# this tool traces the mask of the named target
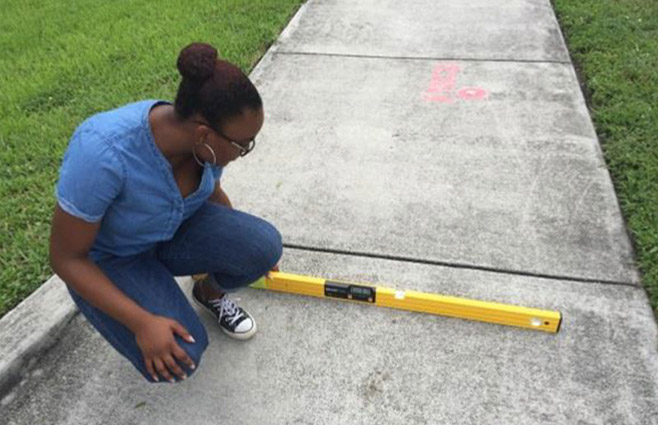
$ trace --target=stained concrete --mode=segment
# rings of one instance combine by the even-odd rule
[[[50,424],[214,424],[219,423],[242,424],[462,424],[485,423],[527,424],[607,423],[646,424],[658,423],[658,359],[655,324],[643,290],[634,287],[566,282],[383,260],[287,250],[282,264],[288,271],[409,289],[414,289],[549,309],[559,309],[565,318],[559,335],[363,305],[255,290],[239,292],[242,304],[257,318],[260,329],[255,339],[245,343],[227,339],[207,315],[200,312],[210,335],[210,345],[196,374],[180,385],[153,385],[146,382],[80,318],[66,330],[61,342],[15,392],[15,400],[3,408],[9,425],[40,423],[46,416]]]
[[[406,0],[402,3],[394,0],[311,0],[299,16],[280,37],[277,48],[281,51],[321,54],[376,55],[381,56],[447,58],[527,61],[570,61],[549,0],[511,0],[501,1],[479,0]]]
[[[436,61],[312,56],[270,55],[252,75],[263,96],[267,119],[251,156],[228,166],[223,183],[235,206],[265,217],[278,226],[288,244],[470,265],[550,275],[629,282],[638,282],[632,262],[632,252],[605,164],[571,66],[556,64]],[[426,100],[435,67],[460,67],[456,87],[482,87],[488,96],[479,100],[465,100],[454,95],[452,103]]]

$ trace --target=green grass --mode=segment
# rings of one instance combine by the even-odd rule
[[[73,129],[89,115],[133,101],[149,98],[173,99],[179,78],[175,65],[180,48],[194,41],[206,41],[219,48],[221,56],[248,71],[277,37],[302,0],[230,0],[206,1],[159,0],[110,1],[88,0],[4,0],[0,19],[0,200],[0,317],[42,284],[52,274],[48,262],[48,241],[52,211],[55,203],[53,193],[61,158]]]
[[[589,106],[622,209],[633,238],[638,264],[643,274],[643,282],[649,294],[654,311],[658,314],[658,2],[654,0],[553,0],[571,54],[584,84]]]

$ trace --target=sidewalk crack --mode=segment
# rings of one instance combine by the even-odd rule
[[[292,244],[284,243],[282,247],[313,252],[379,259],[420,264],[442,266],[452,268],[475,270],[501,274],[515,275],[519,276],[585,283],[591,283],[638,288],[642,288],[641,285],[632,282],[603,279],[598,279],[576,276],[549,274],[525,271],[484,266],[473,264],[453,262],[449,261],[431,260],[384,254],[371,253],[329,248],[321,248]]]
[[[355,54],[333,53],[305,52],[283,51],[281,50],[273,50],[271,54],[286,55],[313,56],[340,57],[378,59],[415,60],[428,61],[451,61],[474,62],[494,62],[517,63],[551,63],[556,64],[571,65],[571,61],[557,60],[545,60],[523,59],[492,59],[464,58],[457,57],[405,56],[371,55]]]

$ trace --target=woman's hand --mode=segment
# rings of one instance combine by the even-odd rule
[[[185,340],[191,343],[196,342],[186,329],[176,321],[162,316],[151,315],[139,325],[135,333],[137,343],[144,357],[146,369],[155,381],[159,381],[158,374],[171,382],[175,382],[172,373],[178,376],[181,380],[187,378],[186,374],[176,361],[177,360],[186,365],[191,369],[195,368],[194,362],[176,342],[173,334],[177,334]]]

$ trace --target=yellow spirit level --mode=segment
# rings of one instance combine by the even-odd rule
[[[560,312],[529,308],[499,303],[488,302],[414,291],[408,291],[343,282],[332,281],[321,278],[278,272],[270,272],[268,277],[261,278],[250,287],[320,297],[325,297],[349,301],[369,303],[380,306],[439,315],[519,327],[553,333],[558,333],[562,319]]]

